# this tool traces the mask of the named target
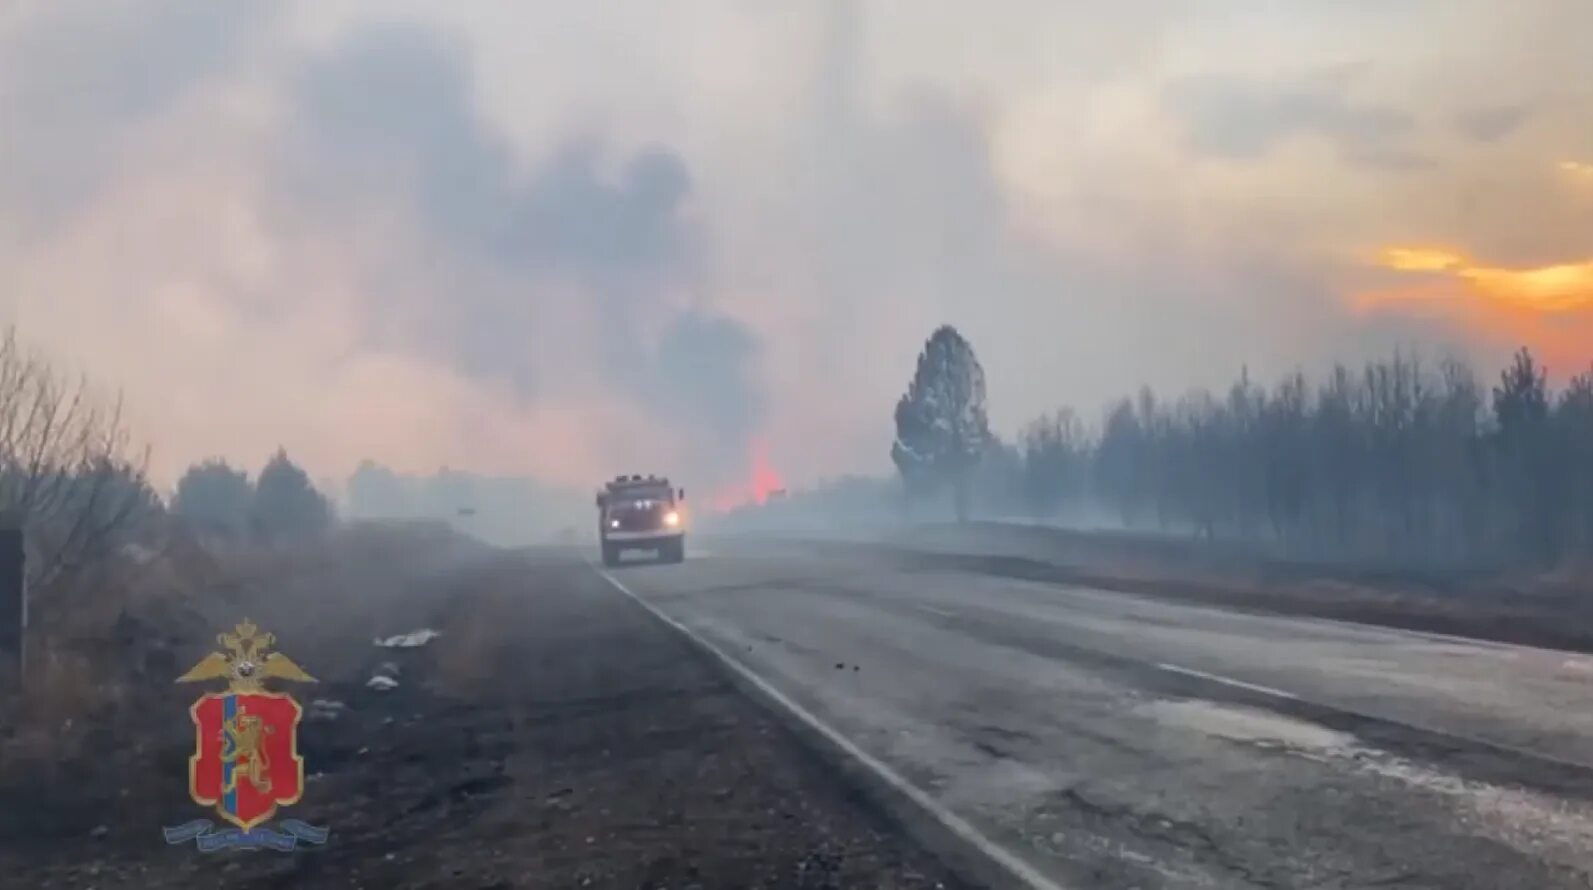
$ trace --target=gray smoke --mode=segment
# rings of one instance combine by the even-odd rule
[[[707,247],[705,236],[686,218],[694,184],[686,160],[665,145],[642,149],[609,168],[609,155],[600,139],[573,139],[527,175],[518,175],[505,142],[475,111],[467,54],[436,31],[416,26],[390,25],[363,29],[305,67],[295,79],[296,124],[283,163],[283,180],[296,205],[290,211],[325,217],[353,213],[395,193],[406,197],[437,243],[437,255],[420,261],[472,268],[472,278],[484,267],[495,284],[424,295],[425,348],[438,348],[459,371],[484,379],[510,382],[522,398],[533,399],[567,369],[545,361],[530,344],[548,340],[544,318],[561,317],[552,301],[579,299],[601,320],[599,336],[580,355],[607,385],[624,394],[659,425],[700,444],[704,464],[734,473],[761,412],[763,396],[756,378],[759,340],[739,321],[710,309],[676,308],[668,298],[700,287]]]

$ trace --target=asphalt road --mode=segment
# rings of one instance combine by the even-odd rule
[[[1558,652],[1303,618],[1266,616],[958,571],[881,548],[715,541],[681,566],[623,567],[609,573],[621,586],[718,650],[762,685],[845,743],[833,748],[837,759],[865,760],[904,783],[939,815],[965,825],[993,852],[1032,870],[1028,885],[1076,888],[1570,888],[1593,884],[1593,660]]]

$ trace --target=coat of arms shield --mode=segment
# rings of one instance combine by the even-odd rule
[[[293,819],[282,822],[283,833],[264,826],[283,807],[298,803],[304,790],[304,762],[297,749],[297,734],[303,710],[290,694],[264,689],[266,678],[314,683],[314,679],[287,657],[273,650],[276,639],[247,620],[217,638],[227,652],[213,652],[177,681],[228,680],[227,690],[203,694],[189,709],[195,732],[195,750],[189,759],[188,779],[190,796],[199,805],[210,808],[235,828],[214,832],[208,820],[196,820],[165,832],[170,844],[195,840],[201,850],[266,847],[291,851],[299,840],[323,844],[328,832]]]

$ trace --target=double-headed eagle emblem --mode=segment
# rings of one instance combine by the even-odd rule
[[[212,652],[186,673],[178,678],[177,682],[192,682],[227,678],[231,693],[262,692],[264,680],[271,678],[301,682],[317,682],[288,657],[274,650],[275,638],[273,634],[260,632],[252,621],[246,619],[232,631],[219,634],[216,640],[227,652]]]

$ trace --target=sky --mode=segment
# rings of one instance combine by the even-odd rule
[[[658,472],[731,499],[754,478],[801,484],[845,473],[888,471],[892,408],[931,329],[950,322],[970,339],[985,366],[993,425],[1008,436],[1031,417],[1066,403],[1089,415],[1123,392],[1226,385],[1244,365],[1259,378],[1410,348],[1468,357],[1487,374],[1517,345],[1532,345],[1557,375],[1593,361],[1593,95],[1593,5],[1581,0],[1342,0],[1330,4],[1257,0],[989,0],[710,0],[553,2],[9,0],[0,16],[0,313],[28,342],[122,397],[160,485],[203,456],[257,466],[280,445],[320,479],[343,479],[367,457],[409,474],[445,467],[587,487],[618,472]]]

